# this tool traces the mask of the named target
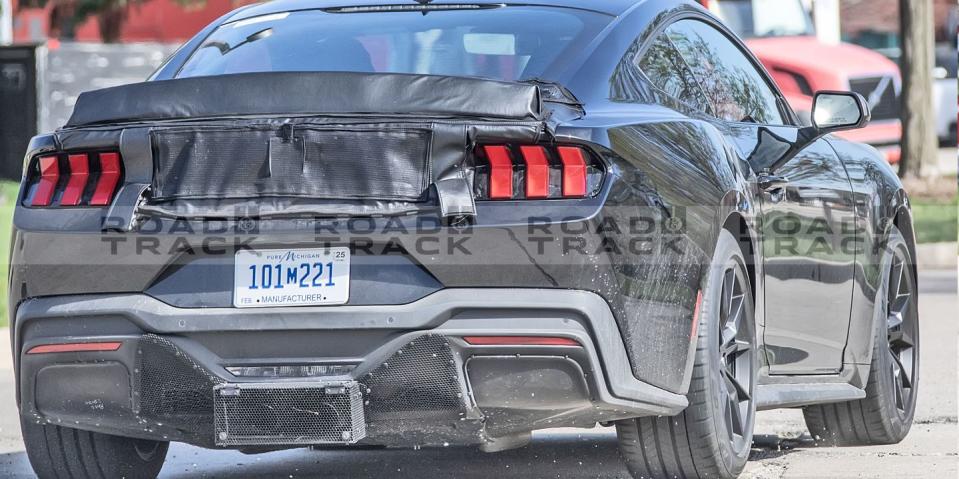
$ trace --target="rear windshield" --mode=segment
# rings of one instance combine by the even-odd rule
[[[516,6],[485,9],[421,11],[389,11],[342,13],[315,10],[266,15],[225,24],[214,31],[192,55],[181,69],[178,78],[256,72],[329,71],[408,73],[482,77],[507,81],[546,78],[561,59],[568,59],[580,51],[611,19],[605,15],[573,9]]]

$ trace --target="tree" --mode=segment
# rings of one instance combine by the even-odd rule
[[[934,165],[937,160],[937,151],[932,94],[932,72],[934,68],[934,37],[932,0],[899,0],[902,47],[901,64],[903,79],[902,108],[902,124],[903,128],[902,147],[899,174],[903,177],[917,177],[930,172],[929,166]]]

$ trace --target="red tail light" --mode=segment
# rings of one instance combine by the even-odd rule
[[[51,344],[36,346],[30,349],[26,354],[74,353],[79,352],[107,352],[119,350],[123,342],[92,342],[90,343],[67,343]]]
[[[559,147],[558,150],[563,166],[563,172],[562,193],[564,197],[581,197],[586,196],[586,161],[582,149],[575,147]]]
[[[518,336],[467,336],[463,338],[468,344],[476,346],[557,346],[580,347],[581,345],[577,340],[563,337]]]
[[[31,207],[106,206],[111,203],[116,192],[123,172],[121,159],[119,153],[113,152],[92,153],[79,152],[67,154],[57,154],[39,157],[33,160],[27,172],[27,193],[23,205]],[[91,178],[96,178],[95,184],[91,185]]]
[[[75,206],[79,204],[82,198],[84,190],[86,186],[89,175],[89,158],[87,154],[75,154],[67,156],[70,170],[69,180],[59,203],[64,206]]]
[[[602,166],[588,150],[578,146],[508,145],[485,145],[475,150],[476,164],[474,171],[475,197],[480,200],[585,198],[596,194],[601,186],[604,174]]]
[[[513,197],[513,189],[512,178],[513,172],[512,163],[509,152],[505,146],[491,146],[484,147],[489,161],[489,197],[492,199],[507,199]]]
[[[547,198],[549,195],[549,165],[545,150],[542,146],[522,146],[520,147],[526,166],[526,198]]]
[[[52,201],[59,178],[59,162],[58,157],[54,156],[41,157],[37,160],[39,172],[39,176],[35,191],[33,196],[32,205],[39,206],[48,206]]]
[[[107,205],[111,202],[118,183],[120,178],[121,172],[120,158],[118,153],[102,153],[99,155],[101,167],[100,177],[93,195],[89,203],[94,206],[103,206]]]

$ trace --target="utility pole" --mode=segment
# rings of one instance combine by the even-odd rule
[[[13,39],[12,24],[12,19],[13,15],[12,8],[12,2],[9,0],[0,0],[0,45],[12,43]]]
[[[836,45],[840,43],[841,39],[840,16],[840,9],[839,0],[816,0],[812,5],[812,9],[816,32],[819,40],[825,43]]]
[[[932,74],[934,67],[934,29],[932,0],[899,0],[901,41],[902,45],[901,68],[903,79],[902,104],[902,154],[899,173],[901,177],[919,177],[924,174],[934,173],[938,153],[935,135],[935,124],[932,95]]]

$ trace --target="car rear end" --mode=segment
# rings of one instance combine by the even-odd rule
[[[560,426],[591,426],[598,421],[677,412],[687,404],[676,388],[640,381],[633,372],[620,325],[596,280],[617,275],[597,233],[577,233],[587,254],[567,255],[563,245],[530,240],[529,217],[555,225],[584,225],[604,209],[614,180],[609,151],[584,136],[555,137],[556,119],[581,115],[580,107],[557,87],[542,84],[394,73],[269,72],[151,82],[85,94],[66,129],[32,140],[15,216],[10,280],[11,330],[18,380],[18,398],[24,422],[57,425],[119,436],[253,450],[327,444],[433,445],[482,443],[489,451],[519,445],[531,430]],[[505,52],[501,37],[473,37],[476,51]],[[674,356],[685,365],[689,340],[686,331]],[[253,17],[220,28],[256,27],[265,18]],[[241,34],[240,43],[262,33]]]

